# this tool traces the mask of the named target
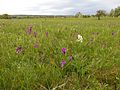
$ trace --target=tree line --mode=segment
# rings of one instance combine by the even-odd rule
[[[100,20],[102,16],[103,17],[107,16],[114,17],[119,17],[120,15],[120,6],[116,7],[118,8],[113,9],[108,13],[104,10],[100,10],[96,11],[96,14],[94,15],[82,15],[82,13],[81,12],[77,12],[74,16],[63,16],[57,15],[59,16],[50,15],[52,16],[42,15],[16,15],[18,16],[14,15],[10,15],[6,14],[0,15],[0,19],[11,19],[18,18],[16,19],[21,19],[25,18],[23,19],[30,18],[55,18],[62,17],[60,18],[74,17],[78,18],[81,17],[85,18],[94,17],[98,17],[98,20]]]
[[[80,17],[86,18],[91,17],[98,17],[98,20],[100,20],[100,17],[105,16],[115,17],[119,17],[120,15],[120,6],[116,7],[118,8],[113,9],[108,13],[104,10],[100,10],[96,11],[96,14],[94,15],[82,15],[82,13],[81,12],[77,12],[75,15],[75,17],[79,18]]]

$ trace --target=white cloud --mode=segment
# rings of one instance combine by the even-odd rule
[[[100,9],[104,9],[108,11],[110,11],[110,9],[117,7],[119,4],[120,6],[120,0],[0,0],[0,14],[8,13],[9,14],[35,14],[46,15],[44,14],[51,15],[51,14],[58,15],[75,14],[75,12],[81,11],[84,14],[91,14],[96,12],[96,10]]]

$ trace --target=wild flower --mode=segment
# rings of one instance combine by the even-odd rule
[[[115,32],[112,32],[112,36],[116,35],[115,34]]]
[[[61,50],[64,55],[66,52],[66,48],[62,48],[62,50]]]
[[[29,30],[32,31],[32,26],[29,26]]]
[[[62,69],[66,63],[66,61],[64,60],[62,60],[61,63],[60,62]]]
[[[79,33],[77,40],[77,41],[82,43],[83,42],[83,38]]]
[[[35,43],[34,46],[34,48],[38,48],[38,43]]]
[[[22,47],[20,46],[19,45],[16,49],[16,53],[18,54],[22,51]]]
[[[48,32],[44,33],[46,34],[46,37],[48,37]]]
[[[37,35],[37,33],[36,32],[33,33],[34,35],[35,38]]]
[[[32,32],[32,26],[29,26],[28,30],[27,31],[26,30],[27,34],[31,34]]]

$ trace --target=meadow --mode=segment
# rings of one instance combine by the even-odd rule
[[[0,19],[0,90],[120,90],[120,18],[102,18],[101,20],[97,20],[97,18],[42,18],[40,19]],[[83,39],[82,41],[77,41],[79,35],[81,35]]]

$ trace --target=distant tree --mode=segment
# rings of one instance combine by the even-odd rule
[[[96,14],[96,15],[98,18],[99,21],[101,16],[106,16],[106,11],[104,10],[98,10]]]
[[[11,18],[8,14],[4,14],[0,17],[3,19],[10,19]]]
[[[115,11],[114,9],[111,9],[109,16],[110,16],[114,17]]]
[[[91,15],[91,17],[96,17],[96,15]]]
[[[82,15],[83,18],[88,18],[92,16],[89,15]]]
[[[9,17],[9,15],[8,14],[4,14],[2,15],[4,19],[8,19]]]
[[[120,6],[119,6],[116,8],[111,10],[109,15],[113,17],[117,17],[120,16]]]
[[[29,16],[23,16],[24,19],[29,19],[31,17]]]
[[[0,15],[0,19],[2,19],[2,15]]]
[[[82,13],[81,12],[77,12],[75,15],[75,17],[80,18],[78,17],[82,17]]]
[[[116,17],[120,16],[120,7],[119,5],[116,9],[115,7],[114,16]]]

